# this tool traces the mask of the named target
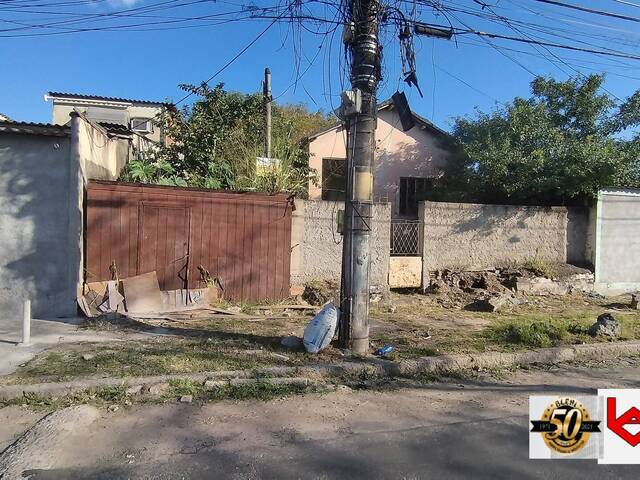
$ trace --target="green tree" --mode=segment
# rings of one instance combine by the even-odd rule
[[[181,85],[182,89],[199,97],[192,107],[186,107],[176,112],[168,112],[156,122],[163,129],[168,142],[129,163],[121,176],[123,180],[151,183],[194,186],[215,189],[232,189],[266,191],[270,192],[285,191],[303,196],[307,194],[307,185],[313,174],[308,165],[308,155],[303,145],[303,139],[315,131],[329,125],[332,119],[321,112],[310,112],[302,105],[272,105],[272,157],[280,161],[276,167],[263,171],[256,170],[256,157],[263,156],[264,132],[262,95],[258,94],[246,94],[225,91],[223,83],[211,88],[205,83],[199,86]]]
[[[490,113],[478,112],[474,118],[457,118],[455,124],[451,144],[447,146],[454,152],[437,189],[437,197],[441,199],[460,198],[470,201],[539,204],[562,204],[579,202],[594,196],[601,187],[640,186],[640,90],[625,101],[617,102],[609,95],[598,92],[605,78],[597,74],[581,79],[572,79],[563,82],[541,77],[536,78],[531,84],[532,95],[529,99],[517,98],[505,106]]]

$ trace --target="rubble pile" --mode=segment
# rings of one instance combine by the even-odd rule
[[[456,271],[446,269],[432,272],[429,284],[423,292],[435,296],[434,300],[446,308],[464,308],[469,310],[494,312],[527,302],[523,296],[565,295],[573,293],[590,293],[593,289],[593,275],[590,271],[570,265],[562,265],[555,270],[552,278],[540,274],[524,267],[520,268],[509,267],[480,271]]]

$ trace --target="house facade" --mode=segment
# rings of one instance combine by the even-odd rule
[[[156,143],[163,142],[163,133],[154,121],[166,108],[172,108],[169,104],[161,102],[92,95],[84,95],[72,93],[50,92],[45,97],[45,101],[51,100],[53,105],[52,114],[52,123],[58,125],[67,125],[70,120],[70,113],[74,110],[82,114],[91,121],[106,127],[114,126],[111,128],[124,127],[125,132],[129,131]]]
[[[440,176],[448,158],[448,153],[442,145],[448,134],[427,120],[412,112],[415,126],[407,131],[402,131],[400,117],[391,101],[380,104],[378,112],[374,169],[374,202],[391,202],[392,218],[418,218],[418,203],[433,184],[434,179]],[[318,183],[309,182],[309,198],[313,200],[343,200],[346,170],[346,131],[341,123],[309,137],[308,142],[310,167],[315,169],[318,174]]]

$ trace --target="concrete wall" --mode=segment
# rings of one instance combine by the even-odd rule
[[[606,189],[599,193],[597,208],[595,252],[595,280],[597,289],[605,293],[617,293],[640,290],[640,234],[640,189]]]
[[[130,145],[128,139],[113,137],[109,137],[104,129],[80,116],[79,146],[81,158],[88,178],[99,180],[117,180],[121,171],[128,161]]]
[[[296,199],[292,220],[291,283],[294,288],[314,280],[333,280],[339,282],[341,270],[342,246],[342,236],[336,232],[336,217],[339,209],[344,209],[344,204],[340,202],[305,200]],[[391,208],[389,204],[375,204],[373,210],[373,231],[371,237],[371,253],[372,259],[370,275],[370,284],[386,286],[388,277],[390,242],[390,220]]]
[[[434,202],[423,202],[420,207],[420,217],[424,223],[423,276],[432,271],[446,268],[468,270],[479,270],[523,262],[535,258],[551,262],[565,262],[567,257],[567,209],[560,207],[537,207],[490,205]]]
[[[400,177],[435,177],[440,174],[447,161],[447,153],[439,147],[438,139],[441,135],[417,125],[407,132],[401,130],[399,117],[395,109],[390,108],[379,111],[376,132],[376,144],[374,168],[374,202],[391,202],[393,218],[399,216],[399,193]],[[309,184],[309,199],[321,200],[322,191],[322,158],[346,158],[346,132],[341,128],[336,128],[312,140],[309,145],[310,166],[318,172],[318,185]]]
[[[18,133],[0,133],[0,251],[0,318],[4,320],[19,321],[22,315],[22,301],[27,298],[32,301],[32,314],[38,318],[51,318],[76,315],[76,293],[78,274],[81,268],[78,246],[81,242],[81,230],[76,227],[82,223],[81,194],[77,188],[77,170],[72,162],[69,136],[54,136]]]

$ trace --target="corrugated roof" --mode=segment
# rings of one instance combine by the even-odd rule
[[[171,105],[170,103],[135,99],[130,99],[118,97],[114,97],[94,95],[86,95],[74,93],[58,92],[48,92],[48,96],[52,97],[81,99],[88,100],[93,100],[106,101],[130,103],[158,106],[166,106]]]
[[[111,123],[107,122],[98,122],[99,125],[105,129],[108,133],[126,135],[131,135],[133,134],[132,130],[128,127],[120,124]]]
[[[31,134],[57,136],[68,136],[70,133],[70,127],[66,126],[43,123],[5,121],[0,121],[0,133],[12,133]]]

